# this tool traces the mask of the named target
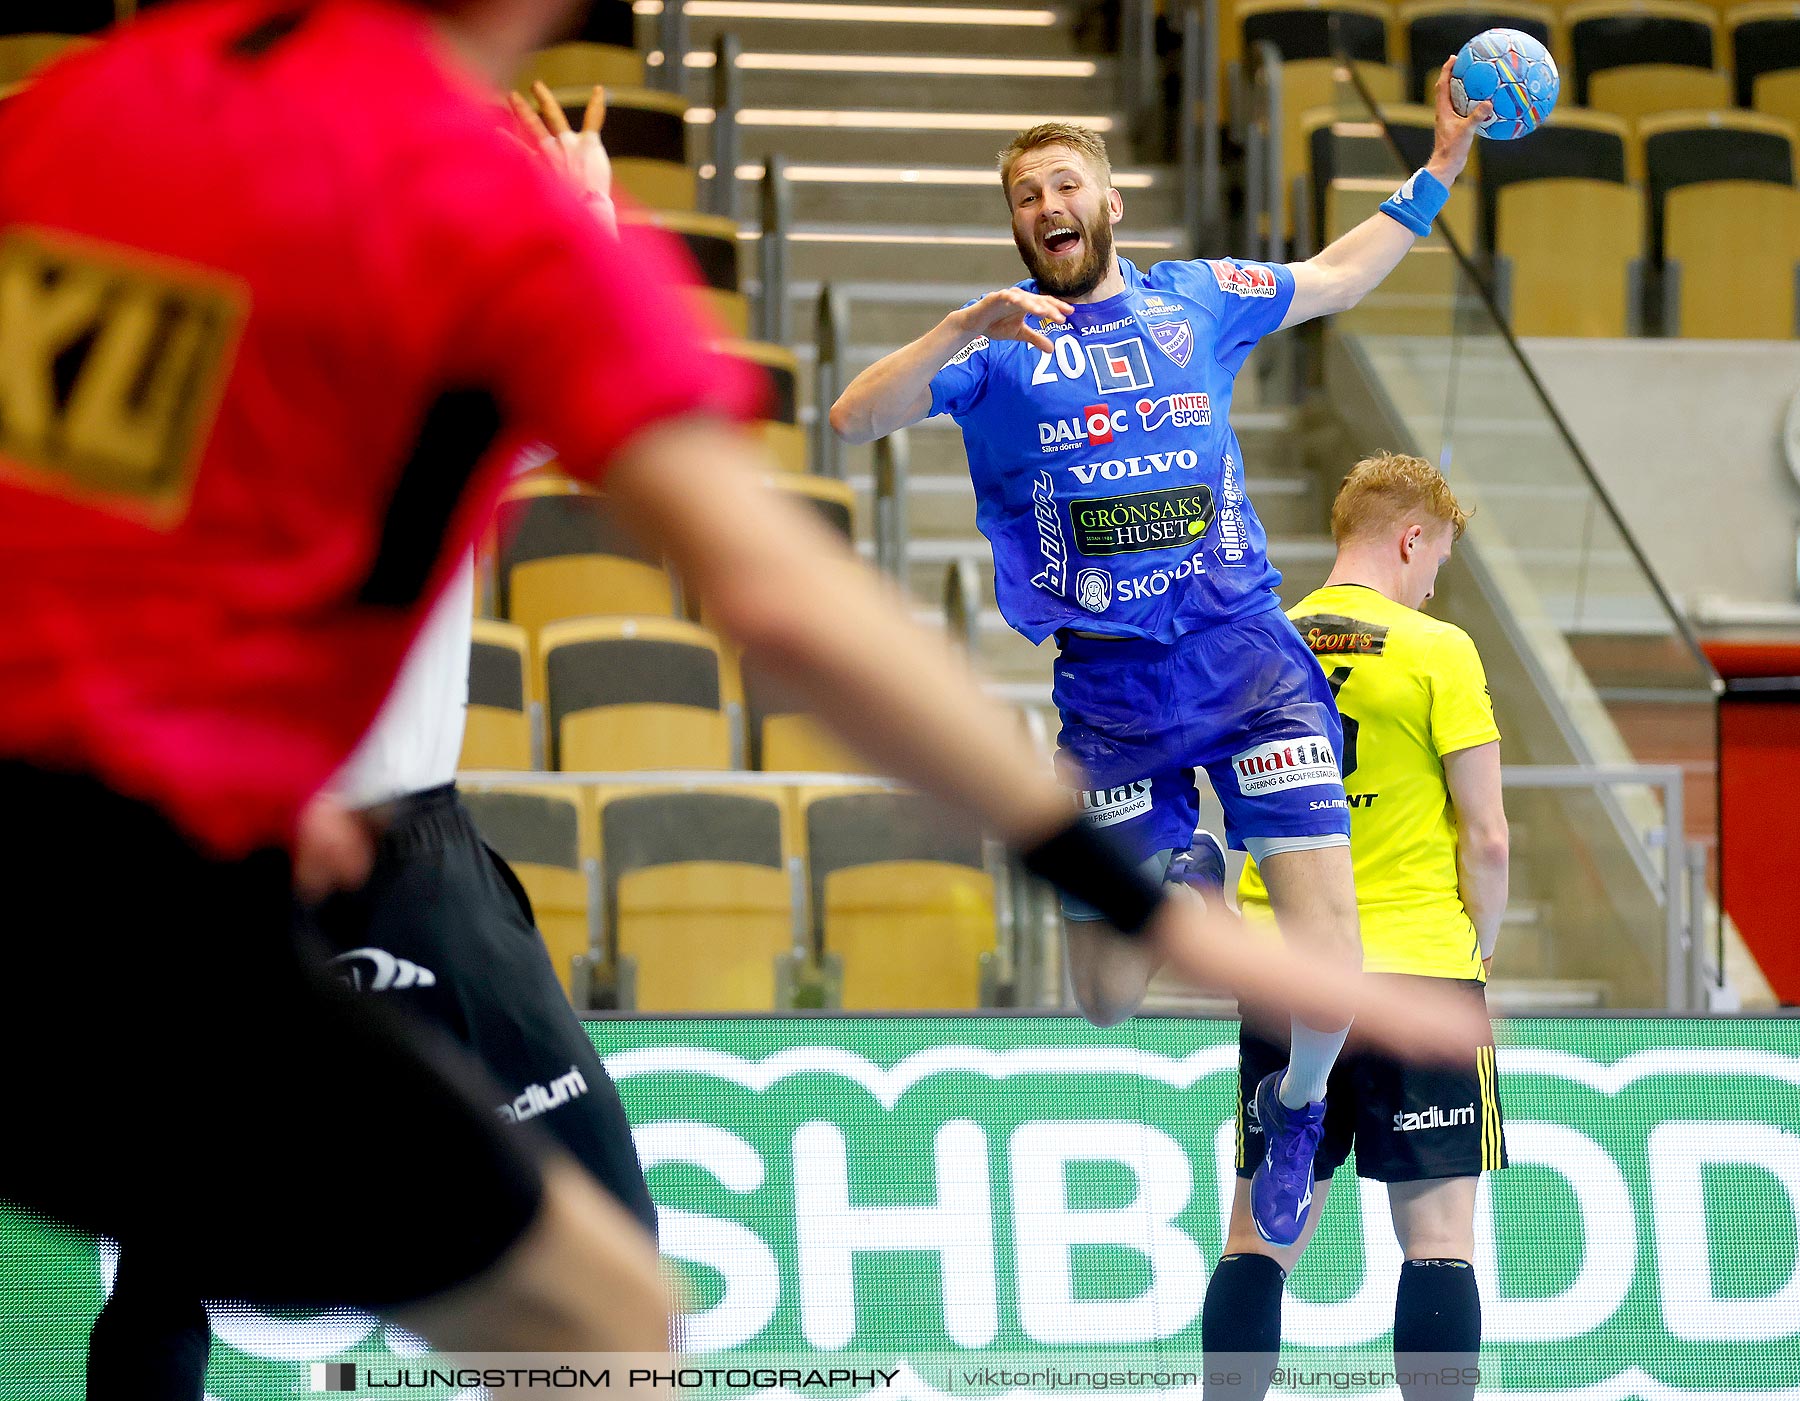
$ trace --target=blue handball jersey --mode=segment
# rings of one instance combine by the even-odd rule
[[[1228,421],[1235,376],[1255,343],[1279,325],[1293,297],[1293,274],[1284,266],[1227,260],[1159,263],[1146,275],[1121,258],[1125,291],[1104,301],[1076,306],[1067,326],[1045,325],[1053,354],[1019,341],[974,340],[932,378],[932,412],[953,415],[963,432],[978,503],[977,525],[993,546],[998,604],[1008,623],[1036,643],[1061,628],[1170,642],[1183,634],[1275,607],[1280,574],[1267,562],[1265,533],[1245,493],[1241,449]]]

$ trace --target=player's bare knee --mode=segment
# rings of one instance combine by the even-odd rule
[[[1111,1027],[1133,1015],[1143,999],[1156,966],[1156,958],[1147,945],[1124,938],[1098,922],[1066,920],[1064,924],[1070,989],[1083,1016],[1097,1027]]]

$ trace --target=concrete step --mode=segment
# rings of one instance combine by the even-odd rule
[[[1518,979],[1497,977],[1488,984],[1487,999],[1490,1011],[1498,1015],[1523,1016],[1553,1014],[1598,1009],[1607,1006],[1608,988],[1604,982],[1562,979]]]
[[[779,0],[774,4],[755,0],[693,0],[685,6],[689,48],[711,50],[719,34],[734,33],[745,50],[780,52],[835,52],[848,48],[864,52],[970,51],[989,50],[1020,56],[1073,56],[1078,52],[1067,7],[1030,5],[984,6],[973,4],[895,5]],[[661,47],[659,0],[639,0],[637,27],[638,48],[647,54]]]
[[[1047,113],[1041,109],[987,113],[955,110],[935,113],[856,109],[852,110],[751,108],[740,113],[740,152],[745,160],[762,161],[770,151],[781,151],[790,161],[820,164],[870,161],[996,168],[996,155],[1015,133],[1051,116],[1066,117],[1110,137],[1116,128],[1115,118],[1106,112]],[[711,108],[690,109],[688,153],[695,167],[712,162]],[[992,185],[996,210],[1004,217],[997,172]]]
[[[789,167],[792,219],[799,224],[851,224],[861,226],[978,225],[986,237],[1003,236],[1011,246],[1010,230],[992,162],[969,165],[937,165],[861,159],[848,149],[837,160],[826,164],[795,163]],[[1180,192],[1174,174],[1164,167],[1114,172],[1140,224],[1169,228],[1180,218]],[[763,168],[761,161],[740,162],[740,209],[754,209]],[[929,233],[912,247],[929,249],[934,241]],[[699,165],[702,176],[711,176],[710,160]]]
[[[1027,275],[1012,239],[1006,213],[996,186],[976,195],[986,200],[971,218],[953,223],[925,223],[910,213],[885,224],[862,220],[796,221],[789,240],[789,275],[792,288],[830,283],[892,283],[918,279],[970,289],[969,295],[1017,283]],[[1185,237],[1170,225],[1154,226],[1137,220],[1119,230],[1116,245],[1122,255],[1140,267],[1185,254]],[[740,263],[745,281],[755,279],[758,241],[752,226],[740,243]],[[796,330],[811,324],[810,309],[791,322]],[[945,310],[970,298],[944,304]]]
[[[939,52],[808,52],[743,48],[739,61],[739,106],[751,108],[885,109],[930,112],[958,111],[1067,114],[1110,112],[1118,99],[1113,59],[1093,56],[1027,57],[964,44]],[[706,107],[714,103],[713,52],[689,46],[682,90],[689,102]]]

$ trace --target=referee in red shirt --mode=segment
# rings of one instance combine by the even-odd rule
[[[8,1006],[0,1021],[0,1085],[15,1113],[0,1193],[39,1211],[182,1259],[201,1292],[274,1306],[361,1305],[464,1351],[659,1349],[667,1311],[647,1235],[563,1157],[501,1129],[454,1050],[422,1043],[312,977],[287,936],[292,892],[356,880],[370,852],[347,816],[296,831],[297,815],[373,717],[425,609],[490,510],[504,468],[525,441],[547,441],[571,470],[597,480],[700,593],[723,628],[791,681],[876,762],[969,809],[1027,849],[1027,861],[1131,931],[1159,940],[1177,968],[1324,1019],[1363,1009],[1393,1038],[1450,1049],[1468,1034],[1462,1009],[1397,1008],[1354,981],[1215,936],[1192,905],[1160,897],[1067,813],[1060,791],[962,669],[820,528],[758,486],[763,461],[723,420],[746,411],[753,391],[716,357],[679,295],[680,263],[657,238],[631,231],[604,244],[578,200],[496,126],[491,91],[566,18],[567,0],[199,0],[166,8],[47,73],[0,113],[0,796],[12,821]]]

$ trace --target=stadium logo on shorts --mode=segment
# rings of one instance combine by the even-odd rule
[[[1093,826],[1106,827],[1130,820],[1149,812],[1151,807],[1151,780],[1143,779],[1105,789],[1082,791],[1079,796],[1083,815]]]
[[[1096,568],[1085,568],[1076,575],[1077,600],[1081,607],[1092,613],[1099,614],[1107,611],[1112,599],[1112,578],[1106,571]]]
[[[1392,1116],[1393,1130],[1402,1133],[1463,1125],[1472,1125],[1476,1122],[1475,1105],[1471,1103],[1448,1111],[1439,1106],[1433,1105],[1420,1112],[1396,1113]]]
[[[1233,756],[1232,762],[1241,795],[1251,797],[1292,788],[1341,782],[1337,760],[1330,745],[1323,737],[1314,735],[1275,741],[1256,746]]]
[[[345,1392],[355,1390],[357,1385],[357,1363],[312,1363],[311,1368],[311,1390],[315,1392]]]
[[[572,1065],[569,1072],[553,1081],[549,1085],[531,1084],[509,1104],[502,1104],[496,1107],[499,1117],[508,1122],[517,1123],[529,1120],[556,1109],[588,1092],[588,1085],[578,1068]]]
[[[330,960],[328,966],[354,991],[361,993],[396,991],[435,986],[437,981],[435,974],[427,968],[377,948],[366,947],[349,951]]]

